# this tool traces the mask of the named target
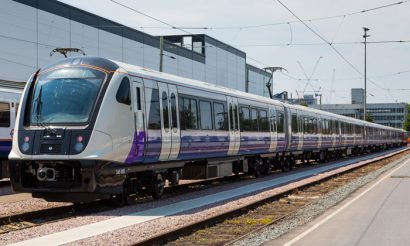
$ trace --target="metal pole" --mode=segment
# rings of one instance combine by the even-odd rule
[[[364,42],[364,80],[364,107],[363,116],[363,120],[366,120],[366,115],[367,91],[367,37],[370,37],[370,35],[367,35],[367,32],[371,29],[364,27],[363,26],[364,33],[363,37],[365,41]]]
[[[162,35],[160,38],[160,58],[159,71],[162,72],[163,70],[163,55],[164,57],[163,51],[164,39]]]

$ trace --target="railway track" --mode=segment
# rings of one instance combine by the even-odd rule
[[[0,235],[6,233],[54,222],[78,216],[82,216],[94,213],[107,211],[120,207],[111,200],[106,200],[104,201],[97,201],[92,203],[69,205],[27,212],[0,217]],[[250,176],[244,175],[238,175],[227,177],[186,183],[176,186],[166,187],[164,198],[170,197],[213,187],[221,186],[225,184],[239,181],[250,178]],[[239,215],[237,211],[231,211],[231,212],[221,216],[218,218],[212,218],[208,221],[202,223],[205,225],[213,224],[217,221],[221,221],[228,217]],[[269,224],[278,219],[276,216],[271,218],[265,219],[248,220],[247,224],[253,224],[257,225],[269,223]],[[175,238],[180,233],[178,232],[173,236],[164,236],[162,239],[160,238],[148,240],[148,244],[157,240],[166,241],[170,238]],[[310,164],[299,164],[296,169],[303,169],[304,167],[315,168]],[[186,232],[191,232],[199,227],[195,224],[190,227],[186,228]],[[137,201],[140,204],[151,200],[151,198],[142,198]],[[289,197],[292,201],[291,204],[296,203],[301,203],[294,197]],[[256,203],[252,206],[255,208],[267,201],[263,201],[260,203]],[[281,175],[286,175],[289,173],[284,173]],[[277,175],[277,173],[273,173],[272,175]],[[248,208],[251,209],[252,205]]]
[[[326,175],[311,182],[292,188],[274,196],[234,209],[199,222],[190,224],[180,228],[157,235],[143,241],[136,239],[134,245],[209,245],[231,245],[253,233],[257,232],[275,224],[285,219],[299,210],[313,203],[328,193],[354,180],[380,168],[391,162],[400,158],[410,153],[410,149],[404,149],[371,161],[349,168],[343,168],[327,176]]]
[[[114,199],[112,200],[103,200],[90,203],[67,205],[32,211],[9,215],[0,217],[0,235],[5,233],[42,225],[48,223],[70,218],[72,217],[107,211],[113,209],[120,207]],[[184,183],[177,186],[170,186],[165,188],[164,198],[170,197],[189,192],[192,192],[222,185],[228,183],[242,180],[249,177],[241,174],[240,175],[190,182]],[[142,203],[153,200],[150,197],[142,197],[137,200],[137,203]]]

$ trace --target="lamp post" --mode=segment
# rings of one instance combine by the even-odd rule
[[[367,37],[370,37],[370,35],[367,35],[367,32],[371,29],[364,27],[363,26],[364,34],[363,36],[364,40],[364,107],[363,114],[364,112],[363,119],[364,120],[366,120],[366,110],[367,86],[367,52],[366,47],[367,49]]]

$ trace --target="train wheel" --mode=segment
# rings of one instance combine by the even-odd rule
[[[165,183],[161,174],[158,173],[153,179],[151,183],[151,194],[154,199],[160,199],[163,194],[164,189],[165,185]]]
[[[117,201],[117,205],[121,206],[128,205],[134,205],[136,202],[137,195],[136,188],[135,178],[127,178],[123,186],[123,190],[122,194],[121,194],[116,197]]]
[[[282,166],[281,164],[282,170],[284,172],[286,172],[291,170],[291,162],[290,158],[286,158],[281,161]]]

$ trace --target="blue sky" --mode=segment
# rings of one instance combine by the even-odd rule
[[[363,13],[316,21],[305,21],[308,25],[328,41],[334,43],[334,47],[350,62],[352,66],[345,61],[328,45],[306,28],[303,24],[295,22],[296,18],[275,0],[207,0],[176,0],[172,1],[158,0],[147,1],[125,0],[114,0],[177,27],[205,27],[209,29],[185,29],[191,33],[205,33],[246,52],[248,57],[247,62],[261,68],[268,66],[280,66],[286,68],[288,72],[274,74],[274,92],[287,90],[294,96],[311,93],[318,90],[323,94],[323,103],[350,103],[350,88],[363,87],[364,51],[363,44],[350,42],[363,42],[363,26],[370,28],[368,41],[403,40],[410,40],[410,2]],[[368,44],[368,94],[368,102],[410,102],[410,90],[400,90],[410,88],[410,43]],[[63,2],[153,35],[184,34],[181,30],[174,30],[163,24],[126,8],[110,0],[59,0]],[[301,18],[307,20],[314,18],[341,15],[395,3],[400,1],[372,0],[308,0],[301,1],[293,0],[283,1],[284,4]],[[308,85],[301,65],[309,77],[319,59],[318,65]],[[285,23],[285,24],[266,25],[264,24]],[[246,27],[263,25],[264,26],[250,28]]]

